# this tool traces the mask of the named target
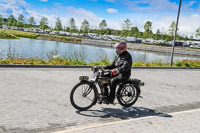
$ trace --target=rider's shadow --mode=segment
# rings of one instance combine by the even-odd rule
[[[128,108],[123,108],[119,109],[118,107],[118,109],[114,108],[102,108],[102,110],[96,110],[80,111],[76,111],[76,113],[77,113],[84,116],[92,117],[109,118],[116,118],[123,119],[136,118],[150,116],[169,117],[168,118],[172,117],[171,115],[157,111],[152,109],[141,107],[130,107]]]

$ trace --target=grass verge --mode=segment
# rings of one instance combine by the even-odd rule
[[[72,43],[81,44],[81,38],[71,37],[62,36],[54,35],[45,35],[37,33],[26,32],[22,31],[14,30],[4,29],[0,29],[0,39],[13,39],[26,38],[35,39],[42,40],[55,41],[59,42]]]
[[[70,58],[68,59],[63,56],[63,57],[49,59],[49,60],[40,59],[36,56],[35,58],[29,58],[25,59],[17,58],[12,58],[0,59],[0,64],[21,64],[38,65],[78,65],[76,66],[83,65],[101,66],[109,65],[111,62],[107,59],[103,59],[99,61],[93,62],[95,61],[92,61],[88,63],[87,64],[85,60],[79,60]],[[132,66],[139,67],[168,67],[171,65],[168,63],[163,63],[163,62],[159,60],[160,61],[155,61],[148,63],[143,62],[139,61],[133,62]],[[173,67],[200,67],[200,60],[183,60],[181,61],[177,60],[173,65]]]

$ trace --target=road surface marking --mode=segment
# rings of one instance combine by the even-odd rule
[[[105,123],[98,124],[84,125],[80,127],[73,127],[70,129],[68,129],[60,131],[52,132],[53,133],[66,133],[75,131],[79,131],[81,130],[93,128],[105,126],[117,124],[122,123],[131,122],[141,120],[154,118],[160,116],[164,116],[167,114],[160,114],[158,115],[150,116],[135,118],[129,118],[131,119],[117,121]],[[192,110],[182,111],[178,112],[168,113],[168,115],[175,115],[179,114],[190,113],[198,111],[200,111],[200,109],[194,109]]]

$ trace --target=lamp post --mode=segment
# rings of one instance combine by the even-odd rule
[[[178,13],[177,17],[176,26],[174,37],[172,50],[171,55],[171,62],[170,66],[172,67],[173,62],[173,58],[175,46],[176,37],[177,33],[177,29],[178,25],[179,17],[181,6],[182,0],[180,0],[179,4]]]

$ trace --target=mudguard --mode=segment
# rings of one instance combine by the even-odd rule
[[[142,80],[136,79],[129,79],[129,83],[130,82],[136,87],[140,87],[145,85],[144,82],[140,81]]]
[[[144,82],[140,81],[142,80],[136,79],[129,79],[127,82],[131,84],[133,84],[133,85],[137,90],[140,97],[141,90],[140,87],[145,85]]]

